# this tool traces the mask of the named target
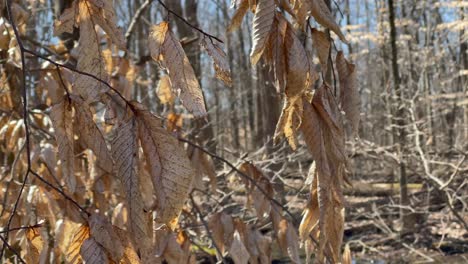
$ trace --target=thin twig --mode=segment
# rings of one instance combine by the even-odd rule
[[[7,239],[0,235],[0,240],[2,240],[3,244],[2,251],[2,253],[5,247],[5,246],[17,256],[18,260],[22,263],[26,264],[26,263],[22,258],[20,254],[7,242]],[[7,232],[6,234],[8,234]],[[1,257],[0,259],[1,261]]]
[[[143,14],[143,13],[148,6],[154,1],[152,0],[146,0],[136,11],[131,21],[125,34],[125,38],[127,43],[127,49],[130,42],[131,36],[137,22]]]
[[[223,41],[216,37],[212,35],[193,25],[184,18],[167,7],[162,0],[158,0],[159,4],[164,7],[167,11],[169,13],[173,15],[182,21],[187,25],[192,28],[196,30],[202,34],[207,37],[212,41],[213,39],[221,43],[225,43]]]
[[[88,216],[92,215],[85,209],[81,206],[73,199],[66,194],[65,195],[64,191],[56,187],[50,183],[34,171],[30,170],[30,173],[46,185],[54,190],[63,196],[66,200],[70,201],[73,205]]]
[[[27,229],[39,228],[43,226],[44,225],[40,223],[38,224],[37,224],[29,226],[23,226],[7,229],[9,230],[4,230],[0,231],[0,233],[6,233],[20,230]]]
[[[221,161],[227,165],[233,170],[235,171],[241,176],[249,181],[262,192],[263,195],[272,202],[282,208],[286,213],[290,215],[294,222],[294,216],[285,206],[275,199],[269,196],[267,192],[253,179],[249,176],[238,169],[231,163],[225,159],[217,155],[190,141],[179,137],[179,141],[184,142],[198,149],[212,157]]]
[[[23,119],[25,130],[25,134],[26,142],[25,142],[27,154],[27,170],[25,175],[20,189],[7,223],[6,229],[9,230],[14,216],[15,216],[18,206],[28,178],[31,167],[31,159],[30,140],[29,127],[28,102],[26,86],[25,55],[25,50],[20,38],[20,34],[19,34],[11,8],[11,0],[7,0],[6,5],[7,13],[17,41],[20,51],[21,62],[22,70],[21,82],[23,105]],[[5,244],[8,240],[9,233],[5,233],[5,238],[1,237]],[[0,260],[2,260],[4,252],[5,246],[3,246],[0,252]]]

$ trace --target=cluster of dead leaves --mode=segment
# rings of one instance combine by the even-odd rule
[[[73,72],[43,63],[37,94],[46,98],[48,115],[30,114],[33,125],[56,138],[57,154],[47,136],[33,143],[31,169],[43,175],[45,180],[61,185],[80,204],[90,203],[91,215],[84,216],[48,187],[27,186],[28,210],[13,223],[22,226],[40,218],[53,218],[50,235],[38,228],[30,228],[13,235],[9,240],[16,241],[24,231],[25,239],[20,244],[29,260],[48,260],[51,255],[59,256],[70,263],[149,263],[165,261],[180,263],[194,262],[190,242],[183,232],[174,233],[182,209],[190,191],[201,182],[204,174],[216,189],[216,174],[213,163],[198,149],[186,150],[171,133],[181,128],[182,117],[172,112],[166,129],[161,120],[140,103],[129,100],[138,68],[126,59],[116,56],[118,50],[125,50],[127,45],[118,24],[112,0],[74,0],[55,23],[54,34],[71,33],[77,28],[80,33],[78,44],[72,53],[78,64]],[[258,221],[272,221],[274,230],[272,237],[265,235],[254,225],[247,225],[241,220],[222,212],[212,215],[209,225],[215,243],[223,255],[228,253],[236,263],[271,263],[272,241],[276,240],[283,253],[299,264],[299,240],[305,245],[308,259],[313,249],[317,248],[318,261],[340,262],[344,217],[344,203],[341,186],[346,179],[345,120],[350,124],[353,134],[357,132],[359,117],[359,96],[357,91],[355,66],[347,61],[341,51],[337,53],[335,62],[339,80],[339,88],[335,94],[317,70],[298,35],[297,28],[279,10],[287,12],[299,28],[307,29],[307,17],[312,17],[321,25],[337,34],[342,41],[347,42],[323,0],[234,0],[236,9],[228,31],[238,28],[248,10],[253,12],[251,63],[255,65],[261,60],[271,67],[277,89],[284,94],[284,106],[276,131],[276,140],[285,137],[294,150],[299,145],[297,135],[300,131],[315,161],[309,176],[311,185],[310,199],[298,231],[273,200],[275,193],[271,180],[251,163],[243,163],[238,169],[252,180],[243,181],[247,192],[247,207],[254,209]],[[205,100],[200,84],[180,42],[171,30],[168,22],[162,22],[151,27],[148,43],[152,57],[166,73],[159,82],[158,95],[162,103],[173,105],[178,97],[186,109],[197,118],[207,116]],[[0,51],[7,51],[7,62],[0,79],[8,91],[0,96],[2,105],[10,109],[20,105],[21,67],[17,42],[6,19],[0,18]],[[18,171],[9,175],[25,173],[25,156],[15,157],[22,147],[15,139],[24,138],[24,125],[21,119],[11,120],[3,116],[0,120],[0,138],[13,140],[1,146],[5,153],[14,157],[11,162]],[[212,60],[217,77],[227,85],[232,85],[229,64],[220,43],[207,35],[199,42]],[[324,75],[330,65],[331,42],[329,34],[313,28],[310,36]],[[21,33],[25,29],[27,15],[20,5],[14,4],[13,8]],[[19,186],[4,186],[7,194],[17,193]],[[46,243],[55,234],[55,249]],[[6,204],[13,203],[11,196],[5,198]]]
[[[234,30],[239,27],[243,18],[250,8],[253,13],[251,62],[255,65],[262,59],[271,69],[277,90],[284,94],[284,105],[275,133],[275,142],[284,136],[293,150],[298,146],[297,133],[301,132],[315,162],[311,176],[311,195],[299,230],[301,239],[304,242],[308,259],[313,248],[317,246],[319,262],[324,262],[325,258],[334,263],[341,261],[341,246],[344,223],[344,202],[341,188],[346,176],[345,129],[344,116],[352,130],[352,135],[356,134],[358,129],[360,100],[357,88],[355,66],[347,61],[341,51],[337,53],[335,62],[339,78],[339,91],[333,93],[326,80],[320,80],[320,75],[304,47],[303,41],[298,36],[298,30],[277,10],[283,10],[293,17],[294,22],[304,31],[303,35],[310,31],[313,47],[320,63],[321,73],[325,76],[331,65],[331,35],[310,26],[308,17],[312,18],[322,26],[334,32],[346,44],[346,40],[324,0],[286,0],[282,1],[268,0],[238,0],[232,2],[236,9],[228,31]],[[318,241],[318,246],[311,242]]]
[[[51,226],[56,232],[44,233],[41,228],[26,229],[26,253],[21,253],[33,262],[50,260],[52,252],[55,259],[64,259],[68,263],[149,263],[177,258],[180,263],[188,263],[180,258],[191,250],[187,238],[175,237],[173,232],[194,180],[206,175],[210,178],[213,188],[216,188],[216,173],[210,160],[198,150],[190,150],[190,159],[185,148],[171,132],[181,127],[182,119],[173,112],[166,129],[161,120],[138,102],[129,101],[137,74],[138,68],[127,59],[118,56],[118,50],[127,50],[122,30],[117,25],[117,17],[112,0],[74,0],[55,22],[54,33],[58,35],[79,30],[80,34],[77,45],[65,58],[77,60],[75,72],[46,63],[41,65],[40,81],[36,89],[38,98],[45,98],[48,116],[31,114],[32,124],[56,141],[57,151],[48,136],[32,142],[32,170],[38,172],[46,181],[62,186],[65,192],[79,204],[91,203],[89,209],[100,212],[85,216],[51,189],[33,185],[27,188],[30,209],[20,213],[12,222],[12,226],[24,226],[41,219],[52,219]],[[170,30],[167,21],[154,26],[148,44],[153,57],[167,73],[167,77],[162,79],[161,90],[167,103],[174,104],[174,98],[170,90],[181,91],[178,95],[185,107],[197,117],[206,116],[206,109],[202,91],[194,72],[179,41]],[[10,24],[0,17],[1,52],[11,60],[7,70],[2,69],[1,88],[10,90],[0,95],[6,111],[21,105],[21,75],[20,52]],[[27,162],[24,155],[15,156],[23,148],[24,126],[22,119],[12,119],[2,115],[0,122],[2,143],[2,152],[15,158],[10,175],[24,175]],[[214,43],[212,39],[202,39],[201,44],[213,61],[217,76],[227,84],[231,84],[230,70],[220,43]],[[15,2],[12,7],[20,31],[26,25],[27,17]],[[5,201],[13,205],[14,194],[18,192],[18,185],[1,183],[6,192]],[[60,247],[50,248],[47,242],[52,234]],[[185,254],[174,254],[176,247],[167,245],[178,245]],[[14,242],[21,236],[21,232],[9,237]],[[2,213],[2,220],[9,215]]]

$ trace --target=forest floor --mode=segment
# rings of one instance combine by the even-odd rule
[[[398,199],[398,185],[386,183],[354,182],[352,188],[345,189],[346,211],[346,219],[344,237],[344,244],[349,244],[356,264],[364,263],[468,263],[468,232],[453,216],[448,208],[444,206],[442,202],[431,201],[431,207],[419,208],[412,214],[414,229],[404,235],[400,235],[398,216],[399,212]],[[428,196],[422,184],[409,184],[412,201],[422,201]],[[300,214],[300,209],[306,202],[300,194],[287,198],[290,208]],[[299,181],[290,180],[287,185],[293,188],[300,188]],[[468,222],[468,214],[464,214],[464,219]]]

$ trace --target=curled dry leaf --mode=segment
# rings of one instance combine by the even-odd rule
[[[147,218],[144,212],[143,203],[140,190],[139,178],[136,173],[137,159],[138,152],[136,132],[137,130],[135,117],[130,116],[119,125],[116,129],[116,135],[112,143],[112,156],[114,160],[114,170],[122,185],[124,191],[128,209],[128,223],[129,229],[132,239],[135,244],[137,249],[141,250],[146,248],[148,244],[148,224]]]
[[[339,119],[339,110],[334,98],[328,86],[324,84],[318,89],[313,98],[311,103],[304,99],[304,117],[301,129],[304,134],[305,140],[313,157],[316,164],[315,175],[313,180],[309,205],[303,218],[300,228],[301,239],[308,239],[309,234],[316,237],[317,215],[317,208],[319,213],[318,215],[319,239],[318,257],[319,261],[324,261],[325,255],[330,260],[337,262],[340,256],[340,250],[344,225],[344,213],[342,191],[341,187],[344,176],[344,169],[346,158],[343,152],[344,146],[344,139],[343,128]]]
[[[351,264],[353,263],[352,258],[352,257],[350,249],[349,244],[346,244],[345,247],[342,258],[342,264]]]
[[[54,128],[55,136],[58,146],[58,150],[60,161],[61,159],[62,176],[65,180],[66,186],[72,194],[76,191],[77,181],[74,171],[74,144],[72,116],[72,107],[68,99],[64,98],[62,101],[52,106],[50,114],[50,117]]]
[[[138,128],[138,133],[146,160],[149,165],[149,169],[158,201],[157,210],[157,218],[160,223],[173,224],[178,217],[187,197],[195,172],[185,151],[179,143],[177,139],[171,135],[162,127],[161,120],[152,114],[145,108],[141,104],[134,102],[133,105],[136,110],[136,117]]]
[[[345,113],[346,117],[350,123],[352,128],[353,135],[356,135],[358,131],[360,116],[360,98],[358,89],[357,84],[357,76],[355,66],[354,64],[350,63],[346,60],[342,51],[339,51],[336,56],[336,62],[337,68],[340,84],[340,100],[342,109]]]
[[[250,54],[252,66],[253,65],[257,64],[262,55],[264,51],[271,33],[275,16],[275,10],[276,6],[274,0],[259,0],[257,6],[253,20],[252,31],[252,50]]]
[[[84,263],[89,264],[104,264],[109,263],[109,260],[106,253],[105,249],[92,237],[86,239],[81,246],[80,252],[81,258],[82,258]]]
[[[275,130],[275,142],[278,142],[279,139],[284,136],[287,138],[289,144],[294,151],[297,147],[297,143],[296,134],[302,122],[303,110],[302,95],[310,85],[309,84],[311,80],[309,76],[310,66],[306,52],[302,44],[295,34],[292,26],[288,24],[284,39],[285,39],[285,47],[287,47],[286,60],[286,80],[285,99],[283,109]]]
[[[323,26],[330,29],[331,30],[337,34],[341,41],[345,42],[343,43],[348,43],[345,37],[341,31],[339,26],[338,25],[335,21],[333,16],[330,10],[324,0],[305,0],[309,2],[310,10],[311,15],[313,16],[315,20]]]
[[[213,61],[213,63],[216,73],[216,77],[224,82],[228,86],[232,86],[231,72],[226,53],[224,52],[218,44],[213,42],[213,40],[205,37],[201,42],[201,46],[205,49]]]
[[[278,235],[277,233],[278,238],[278,242],[284,254],[288,255],[294,263],[301,263],[299,252],[299,238],[296,231],[294,227],[291,223],[284,219],[280,223],[279,228]]]
[[[235,12],[227,29],[227,33],[232,32],[238,29],[242,23],[243,19],[245,16],[249,8],[249,0],[240,0],[237,4],[237,8]]]
[[[183,105],[197,117],[202,117],[207,115],[203,94],[194,71],[180,43],[173,33],[169,29],[168,22],[161,22],[161,23],[152,27],[148,41],[152,58],[156,61],[160,63],[161,67],[167,71],[170,78],[173,90],[179,95]]]

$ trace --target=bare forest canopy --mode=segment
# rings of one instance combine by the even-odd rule
[[[459,0],[34,0],[0,0],[0,263],[344,263],[397,262],[466,263],[468,256],[468,1]]]

